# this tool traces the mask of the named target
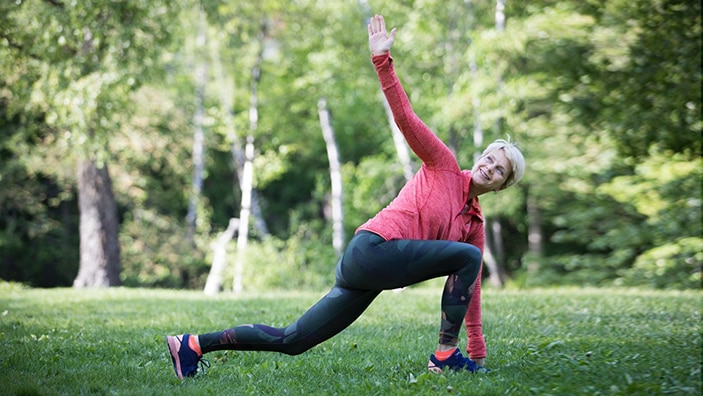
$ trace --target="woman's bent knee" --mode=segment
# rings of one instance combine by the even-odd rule
[[[477,247],[471,244],[467,244],[466,251],[466,257],[468,262],[469,260],[469,263],[476,263],[480,264],[482,261],[482,254],[481,250]]]

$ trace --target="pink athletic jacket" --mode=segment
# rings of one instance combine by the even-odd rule
[[[372,231],[387,240],[400,239],[447,240],[465,242],[478,247],[483,253],[485,237],[482,211],[477,197],[469,200],[471,172],[460,168],[453,153],[420,119],[414,112],[407,96],[394,70],[392,57],[388,54],[371,57],[382,88],[391,108],[395,121],[412,150],[423,162],[421,168],[401,190],[396,198],[384,209],[357,229]],[[484,358],[486,354],[485,342],[483,338],[480,301],[480,283],[481,271],[465,318],[468,339],[467,350],[471,358]]]

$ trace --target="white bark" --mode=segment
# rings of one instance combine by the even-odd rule
[[[341,257],[344,247],[343,210],[343,187],[339,155],[333,128],[331,124],[329,112],[327,108],[326,100],[322,97],[318,102],[318,111],[322,132],[326,145],[330,169],[331,189],[331,200],[333,231],[333,245],[338,257]]]
[[[234,84],[232,80],[226,77],[222,65],[220,54],[219,45],[220,41],[217,38],[210,40],[210,55],[213,65],[213,71],[217,84],[222,110],[223,123],[225,126],[227,139],[230,143],[230,149],[237,179],[241,185],[243,178],[243,172],[245,156],[241,141],[237,135],[233,118],[233,111]],[[252,226],[262,236],[268,236],[269,232],[261,211],[258,196],[256,189],[252,189],[251,198],[251,204]]]
[[[507,273],[505,268],[504,251],[502,237],[502,226],[500,220],[497,218],[486,218],[487,228],[490,228],[490,234],[491,248],[486,248],[486,252],[491,256],[493,262],[489,265],[490,271],[489,278],[492,285],[496,287],[502,287],[507,280]]]
[[[497,0],[495,16],[496,26],[497,31],[499,32],[503,32],[505,28],[505,16],[504,12],[505,8],[505,0]]]
[[[227,264],[227,247],[239,225],[239,219],[233,217],[229,222],[227,229],[215,240],[213,241],[211,245],[213,252],[213,256],[211,268],[204,288],[204,293],[209,296],[216,295],[221,291],[223,282],[223,276],[222,276]]]
[[[207,64],[203,57],[197,56],[198,60],[195,72],[195,110],[193,118],[194,130],[193,151],[192,155],[193,165],[193,174],[191,191],[186,219],[188,226],[189,235],[191,238],[195,235],[197,227],[197,217],[198,205],[202,191],[204,167],[204,153],[205,137],[203,128],[204,112],[204,103],[205,87],[207,79]],[[199,17],[198,30],[196,42],[196,47],[203,47],[206,43],[206,30],[205,17],[203,12],[199,10]]]
[[[244,262],[248,241],[249,223],[249,219],[251,211],[251,202],[253,183],[254,134],[258,127],[258,85],[260,78],[260,70],[263,59],[264,38],[266,25],[262,25],[258,35],[259,43],[259,51],[256,60],[252,69],[252,75],[249,114],[249,132],[245,147],[245,157],[241,182],[241,189],[242,193],[240,217],[239,232],[237,240],[237,249],[234,268],[233,289],[233,294],[240,294],[243,289],[243,279],[242,281]]]
[[[535,275],[539,270],[539,262],[544,254],[544,240],[543,231],[541,223],[541,211],[533,195],[528,190],[527,207],[528,235],[528,244],[529,260],[526,264],[527,270],[529,275]]]
[[[242,184],[241,182],[242,198],[240,216],[239,231],[237,241],[237,249],[234,268],[233,291],[236,294],[240,294],[243,289],[243,270],[246,250],[248,242],[249,220],[251,209],[251,195],[253,179],[253,164],[254,152],[253,135],[248,135],[245,153],[246,158],[244,166]]]
[[[483,261],[489,272],[489,279],[492,285],[496,287],[502,287],[504,284],[504,264],[498,261],[493,253],[491,245],[488,238],[493,231],[492,227],[483,227],[486,234],[486,242],[484,246],[484,254]],[[476,150],[474,154],[474,162],[478,161],[481,155],[484,144],[484,134],[481,123],[481,113],[480,111],[481,101],[478,95],[473,95],[472,101],[474,122],[473,135],[473,143]],[[472,80],[477,80],[478,76],[478,67],[475,59],[472,54],[470,60],[469,69]],[[503,6],[504,4],[502,0],[498,0],[498,6],[496,12],[496,21],[498,22],[500,17],[504,21]],[[485,225],[491,224],[491,218],[485,217]],[[468,12],[474,12],[470,8]]]

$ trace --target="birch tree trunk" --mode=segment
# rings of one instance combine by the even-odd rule
[[[527,207],[528,233],[528,256],[529,258],[526,264],[528,275],[535,275],[539,270],[539,263],[544,254],[544,240],[543,231],[541,223],[541,212],[539,207],[535,201],[534,194],[530,194],[528,190]]]
[[[251,133],[247,138],[247,143],[245,149],[245,160],[243,172],[243,177],[241,185],[242,197],[236,255],[234,267],[233,290],[233,294],[240,294],[243,289],[243,270],[246,251],[248,243],[249,220],[251,209],[251,195],[253,179],[254,138]]]
[[[493,242],[486,246],[486,251],[489,253],[490,259],[486,260],[486,264],[489,269],[489,278],[492,285],[496,287],[503,287],[507,279],[507,273],[504,258],[505,257],[502,240],[501,225],[499,218],[486,217],[486,232],[490,234],[489,240]],[[505,0],[497,0],[495,16],[496,30],[503,33],[505,24],[505,13],[504,15],[505,4]],[[500,118],[496,122],[495,130],[499,135],[501,132],[501,122]],[[483,134],[480,130],[478,140],[483,140]],[[498,76],[498,85],[501,86],[502,76]],[[483,143],[479,147],[483,147]]]
[[[342,257],[344,246],[343,209],[343,187],[339,155],[333,128],[331,124],[330,117],[325,98],[320,98],[318,102],[318,111],[322,132],[326,145],[330,169],[331,189],[331,200],[333,231],[333,245],[338,257]]]
[[[490,270],[490,280],[492,285],[497,286],[503,286],[508,278],[507,272],[505,266],[505,253],[502,235],[502,225],[499,218],[492,217],[486,219],[487,223],[487,227],[490,227],[491,252],[495,262],[495,266]]]
[[[473,131],[472,136],[473,140],[473,144],[476,150],[474,154],[474,164],[480,159],[483,145],[483,131],[480,119],[481,115],[480,110],[481,101],[478,94],[472,95],[473,117]],[[501,286],[499,279],[493,274],[497,274],[497,264],[490,248],[490,235],[486,235],[487,237],[484,246],[483,264],[489,269],[489,279],[491,284]],[[472,81],[478,80],[478,66],[473,52],[471,51],[469,61],[469,71]],[[489,229],[485,225],[490,220],[486,217],[484,225],[484,233],[488,233]],[[469,7],[468,11],[473,17],[473,8]]]
[[[233,119],[234,107],[233,101],[234,93],[234,84],[232,79],[226,77],[222,65],[219,48],[220,40],[216,37],[210,40],[210,56],[212,62],[214,77],[216,79],[222,112],[223,122],[225,126],[227,138],[230,144],[230,150],[237,180],[240,184],[243,179],[243,172],[245,156],[241,141],[237,135]],[[269,235],[268,227],[263,217],[259,200],[258,194],[256,189],[252,189],[251,196],[251,209],[252,225],[259,235],[264,236]]]
[[[257,190],[252,187],[250,194],[251,205],[250,203],[252,225],[253,229],[257,231],[258,235],[263,236],[269,236],[269,231],[263,215]],[[245,150],[241,148],[241,145],[238,138],[236,144],[232,143],[230,146],[230,151],[232,155],[232,159],[235,166],[237,179],[242,186],[244,178],[244,170],[246,159]]]
[[[264,40],[266,29],[266,25],[262,23],[258,35],[259,50],[252,70],[252,74],[249,115],[250,126],[245,147],[245,158],[242,175],[241,184],[241,189],[242,193],[239,230],[237,241],[237,248],[234,268],[233,289],[233,294],[240,294],[243,289],[243,279],[242,281],[244,262],[248,241],[249,223],[249,219],[251,211],[251,203],[253,179],[254,141],[254,134],[258,127],[258,84],[260,79],[261,65],[263,61]]]
[[[193,122],[194,128],[192,161],[193,159],[193,173],[191,190],[186,218],[188,229],[188,237],[192,241],[197,231],[197,215],[199,202],[202,191],[204,167],[204,151],[205,139],[203,127],[204,113],[204,103],[205,87],[207,80],[207,64],[204,57],[196,55],[197,61],[195,73],[195,97]],[[199,15],[198,30],[196,42],[196,52],[206,44],[206,23],[204,14],[202,10],[198,10]]]
[[[251,186],[253,169],[251,163],[247,164],[247,157],[236,132],[232,114],[234,106],[233,102],[234,90],[232,81],[226,77],[222,65],[219,48],[219,39],[216,37],[210,41],[209,49],[213,65],[214,78],[216,78],[223,120],[235,170],[235,175],[242,190],[242,207],[240,211],[240,218],[245,213],[251,217],[254,229],[262,236],[267,236],[269,232],[262,215],[256,190]],[[223,274],[227,266],[227,245],[239,228],[237,244],[238,249],[247,247],[248,227],[245,231],[239,227],[243,222],[238,218],[232,218],[225,232],[212,243],[213,255],[213,260],[204,290],[206,295],[214,295],[222,291]],[[235,260],[235,292],[239,293],[242,289],[243,256],[236,255]],[[243,232],[247,233],[240,241],[239,235]],[[249,196],[249,203],[245,202],[245,196]],[[252,154],[250,161],[254,159]],[[253,144],[251,150],[253,154]],[[248,188],[248,193],[244,191]],[[245,187],[248,183],[249,187]]]
[[[497,259],[493,251],[493,247],[490,241],[500,237],[493,234],[493,229],[490,225],[496,220],[486,217],[484,225],[484,231],[487,235],[486,242],[484,249],[484,263],[489,271],[489,280],[492,285],[499,288],[504,286],[506,272],[504,264]],[[484,135],[480,119],[481,115],[480,109],[481,101],[479,95],[473,95],[472,103],[474,120],[473,137],[473,143],[477,150],[474,155],[474,162],[479,161],[484,143]],[[478,79],[478,68],[476,60],[472,54],[470,60],[469,70],[473,80]],[[503,257],[501,251],[499,256]],[[474,12],[471,8],[469,12]],[[496,13],[496,15],[496,21],[498,18]]]
[[[227,247],[239,225],[239,219],[235,218],[230,219],[227,229],[213,242],[212,241],[213,258],[210,272],[209,272],[204,289],[205,295],[212,296],[217,294],[222,290],[223,279],[222,275],[227,263]]]
[[[477,151],[474,154],[474,163],[478,162],[480,158],[483,145],[483,132],[480,120],[480,107],[481,103],[479,95],[473,95],[472,101],[474,122],[473,129],[473,144]],[[469,68],[471,77],[474,82],[478,76],[478,67],[475,59],[472,53]]]

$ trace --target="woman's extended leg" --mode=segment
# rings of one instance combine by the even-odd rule
[[[283,328],[277,328],[259,324],[243,325],[219,332],[203,334],[198,337],[202,353],[225,349],[240,350],[274,351],[292,355],[299,354],[328,339],[345,329],[358,318],[380,292],[380,290],[361,290],[351,289],[335,286],[320,300],[292,324]]]

